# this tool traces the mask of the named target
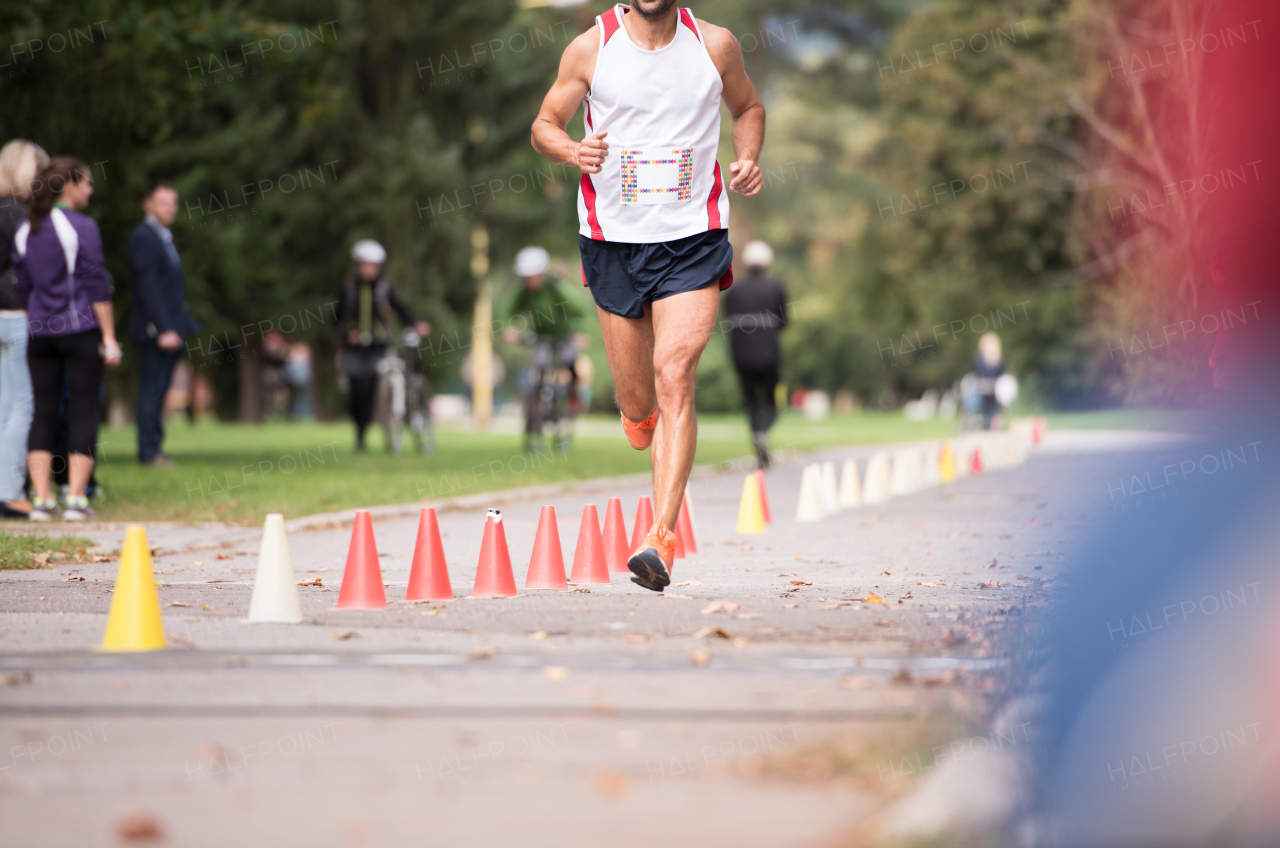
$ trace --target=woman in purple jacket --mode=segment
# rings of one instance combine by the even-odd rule
[[[35,402],[34,416],[28,440],[28,465],[35,493],[32,520],[52,520],[59,509],[51,491],[50,475],[64,379],[66,384],[69,467],[69,492],[62,512],[65,520],[85,520],[94,515],[84,494],[93,468],[100,416],[99,397],[104,362],[111,367],[119,363],[121,355],[113,324],[110,283],[104,267],[101,237],[95,221],[82,213],[93,192],[89,167],[74,157],[55,157],[39,174],[24,221],[14,236],[13,258],[17,292],[27,312],[30,340],[27,351]]]

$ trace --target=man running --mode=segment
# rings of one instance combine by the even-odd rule
[[[563,55],[556,82],[546,97],[531,132],[534,149],[553,161],[582,169],[579,195],[580,243],[584,279],[597,305],[605,347],[628,440],[635,449],[653,448],[655,523],[628,562],[635,583],[657,592],[669,584],[676,540],[673,532],[697,445],[694,371],[718,317],[719,291],[731,285],[732,249],[728,241],[728,197],[718,161],[721,98],[730,111],[736,160],[729,167],[729,189],[754,197],[762,186],[757,162],[763,142],[765,111],[745,73],[741,47],[728,31],[699,20],[671,0],[636,0],[629,5],[620,4],[597,18],[595,27],[572,41]],[[586,140],[571,140],[565,128],[585,101]]]

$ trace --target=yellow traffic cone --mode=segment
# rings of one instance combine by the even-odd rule
[[[736,531],[742,534],[759,534],[765,532],[765,525],[763,509],[757,478],[753,473],[745,476]]]
[[[158,594],[152,570],[150,554],[144,527],[132,524],[127,530],[107,625],[100,650],[110,652],[162,650],[166,645]]]
[[[945,484],[954,483],[956,479],[955,459],[949,442],[943,442],[938,463],[938,477],[940,481]]]

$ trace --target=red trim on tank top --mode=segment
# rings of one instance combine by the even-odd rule
[[[694,18],[690,9],[686,8],[679,8],[679,17],[682,22],[691,29],[700,42],[703,40],[696,26]]]
[[[723,183],[719,164],[716,160],[714,172],[714,179],[707,203],[708,225],[708,230],[722,229],[718,206],[718,202],[723,190]]]
[[[606,45],[608,41],[621,26],[617,11],[616,5],[608,14],[599,16],[603,32],[602,48]]]
[[[588,212],[588,221],[593,240],[604,240],[604,235],[600,227],[596,210],[596,201],[597,195],[592,182],[588,174],[584,173],[581,178],[580,185]]]

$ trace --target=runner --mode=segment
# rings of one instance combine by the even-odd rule
[[[753,197],[761,189],[761,173],[756,163],[763,143],[765,111],[745,73],[741,48],[729,31],[695,19],[689,9],[676,8],[673,0],[637,0],[599,15],[594,28],[574,39],[563,55],[557,79],[532,126],[533,147],[547,159],[582,169],[579,195],[580,243],[584,280],[595,300],[626,437],[636,450],[651,447],[656,522],[628,562],[635,583],[659,593],[669,584],[675,545],[674,527],[694,456],[697,430],[694,397],[696,365],[715,325],[720,291],[732,283],[726,185],[718,160],[721,98],[730,111],[736,160],[729,167],[728,189]],[[577,143],[566,133],[566,125],[584,102],[587,138]]]

